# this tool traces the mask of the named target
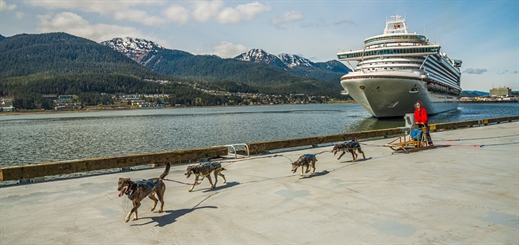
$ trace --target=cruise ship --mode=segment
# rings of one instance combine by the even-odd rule
[[[461,74],[460,68],[463,61],[449,58],[445,53],[440,53],[440,44],[430,43],[426,36],[414,33],[409,33],[405,20],[398,15],[394,15],[390,20],[386,20],[386,26],[383,34],[364,39],[364,48],[360,50],[338,52],[337,56],[339,60],[347,62],[353,71],[341,77],[341,84],[344,89],[343,94],[348,94],[374,117],[380,118],[399,117],[414,111],[413,105],[417,101],[421,101],[429,115],[457,109],[461,92],[460,81]],[[354,69],[350,61],[358,62]]]

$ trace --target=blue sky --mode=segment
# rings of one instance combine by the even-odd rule
[[[461,85],[464,90],[474,90],[487,91],[493,87],[506,86],[519,91],[519,4],[517,0],[421,1],[381,1],[309,0],[282,0],[260,1],[237,0],[233,1],[213,0],[206,1],[190,0],[175,1],[167,0],[0,0],[0,34],[7,37],[22,33],[65,32],[99,42],[118,37],[137,37],[152,40],[167,48],[181,50],[196,54],[214,54],[224,58],[234,57],[253,48],[259,48],[276,55],[281,53],[296,54],[317,62],[336,59],[336,53],[341,50],[360,49],[364,39],[374,35],[382,34],[386,18],[397,14],[406,18],[409,31],[424,34],[434,43],[440,43],[442,51],[452,58],[463,60]]]

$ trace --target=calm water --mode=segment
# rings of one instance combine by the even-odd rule
[[[131,154],[197,148],[237,143],[246,143],[325,135],[366,130],[400,127],[404,126],[404,120],[378,120],[373,118],[357,104],[325,104],[321,105],[295,105],[240,107],[196,108],[94,112],[24,115],[8,115],[0,116],[0,136],[2,144],[0,148],[0,167],[108,156],[117,156]],[[519,115],[519,103],[507,104],[461,104],[458,110],[430,117],[430,123],[463,121]]]

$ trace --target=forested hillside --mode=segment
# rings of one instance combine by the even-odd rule
[[[83,38],[63,33],[48,33],[46,34],[23,34],[5,38],[0,43],[0,97],[13,98],[15,107],[28,109],[41,108],[48,109],[52,107],[51,95],[76,95],[82,105],[95,105],[113,96],[125,94],[155,94],[164,93],[170,95],[167,102],[174,104],[197,105],[212,105],[250,103],[260,99],[256,98],[245,102],[243,97],[224,93],[256,93],[288,96],[292,94],[304,94],[317,97],[314,100],[321,100],[320,96],[328,96],[332,98],[342,98],[339,93],[341,89],[337,79],[323,80],[316,79],[307,75],[299,76],[268,65],[204,55],[193,55],[183,51],[163,49],[148,54],[145,65],[140,64],[111,48]],[[263,98],[261,103],[272,103],[271,99]]]
[[[74,94],[79,96],[86,105],[99,103],[100,94],[165,93],[171,94],[174,104],[175,100],[190,101],[202,97],[207,104],[217,104],[221,98],[200,92],[189,85],[191,81],[176,78],[158,73],[140,65],[127,57],[107,47],[86,39],[63,33],[49,33],[32,35],[24,34],[7,38],[0,42],[0,96],[15,98],[13,104],[19,108],[31,109],[38,108],[50,109],[49,101],[42,96],[46,94]],[[152,81],[167,80],[173,83],[163,84]]]
[[[92,73],[116,73],[130,75],[134,75],[140,77],[159,78],[159,74],[136,64],[130,59],[123,55],[97,43],[89,40],[64,33],[52,33],[48,34],[23,34],[10,37],[0,43],[0,63],[2,67],[0,71],[0,78],[15,77],[42,74],[69,74]]]

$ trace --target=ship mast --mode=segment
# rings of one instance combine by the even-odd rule
[[[386,20],[386,26],[384,32],[384,34],[397,33],[408,33],[408,29],[406,25],[406,21],[405,19],[401,19],[401,16],[400,15],[396,15],[394,16],[390,16],[394,19],[389,21]]]

